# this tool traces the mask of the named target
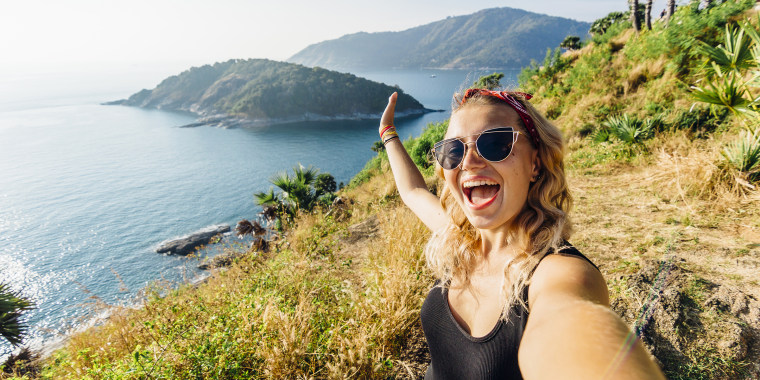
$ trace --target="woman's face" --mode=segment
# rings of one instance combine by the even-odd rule
[[[452,114],[448,130],[445,138],[466,137],[462,140],[466,143],[474,142],[478,136],[471,136],[489,129],[510,126],[521,132],[510,154],[505,160],[498,162],[490,162],[479,156],[474,144],[467,144],[465,155],[460,166],[451,170],[443,170],[445,182],[450,188],[454,197],[470,222],[476,228],[486,230],[509,228],[514,219],[525,206],[531,179],[538,174],[540,167],[537,152],[532,146],[527,135],[523,130],[519,117],[516,112],[507,106],[495,105],[471,105],[462,108]]]

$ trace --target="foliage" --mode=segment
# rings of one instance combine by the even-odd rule
[[[15,346],[19,345],[22,341],[27,331],[28,327],[21,320],[23,313],[33,308],[33,303],[16,292],[11,289],[8,284],[0,283],[0,335],[4,338],[11,344]]]
[[[581,42],[580,37],[576,36],[568,36],[560,43],[559,47],[564,48],[570,50],[575,50],[580,48],[581,46]]]
[[[500,82],[504,77],[504,73],[495,73],[485,76],[481,76],[478,80],[474,82],[471,88],[484,88],[489,90],[493,90],[502,87]]]
[[[423,172],[423,174],[432,174],[433,162],[431,152],[434,144],[439,141],[442,140],[448,127],[448,120],[443,122],[429,124],[418,138],[408,140],[404,142],[406,149],[413,161]]]
[[[527,91],[535,92],[535,87],[530,84],[551,80],[556,74],[564,70],[570,64],[569,60],[563,58],[561,48],[557,47],[555,50],[547,49],[544,59],[541,65],[533,61],[530,66],[523,69],[517,77],[521,87]],[[546,95],[554,95],[567,92],[567,89],[553,86],[549,86],[545,91]]]
[[[663,23],[654,26],[655,33],[648,33],[642,38],[635,40],[626,50],[626,54],[629,59],[653,58],[665,55],[669,56],[679,74],[684,78],[695,71],[700,69],[702,62],[700,48],[706,44],[710,46],[720,45],[722,37],[720,31],[737,15],[753,6],[755,2],[751,0],[738,0],[736,1],[725,1],[707,10],[700,10],[695,7],[687,6],[678,7],[672,18],[668,23],[666,28]]]
[[[755,119],[760,118],[758,107],[760,101],[760,97],[754,95],[757,91],[757,78],[760,73],[760,37],[756,28],[748,23],[740,23],[738,27],[731,25],[725,25],[724,43],[714,48],[702,41],[699,50],[706,60],[702,70],[704,77],[703,84],[692,86],[693,91],[692,95],[695,100],[715,106],[724,107],[737,114],[743,114]],[[751,77],[747,79],[748,73],[752,73]]]
[[[319,173],[318,169],[311,167],[306,168],[299,164],[293,168],[293,175],[283,172],[277,174],[270,178],[270,182],[279,189],[281,193],[275,193],[273,187],[267,192],[254,193],[256,203],[262,206],[274,206],[280,220],[283,213],[291,219],[301,210],[309,212],[317,205],[327,203],[334,199],[334,192],[337,187],[333,176],[328,173]]]

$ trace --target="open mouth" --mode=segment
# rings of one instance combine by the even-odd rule
[[[476,208],[481,208],[486,206],[494,200],[500,189],[500,185],[493,181],[489,180],[475,180],[473,181],[467,181],[462,184],[463,193],[470,204]]]

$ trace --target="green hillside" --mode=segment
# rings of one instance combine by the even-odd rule
[[[398,32],[366,33],[356,33],[309,46],[287,60],[291,62],[334,69],[359,69],[420,68],[428,67],[439,68],[494,68],[521,67],[529,64],[532,59],[540,59],[547,47],[557,46],[567,35],[586,36],[590,24],[563,18],[537,14],[518,9],[504,7],[483,10],[470,15],[450,17],[439,21]]]
[[[400,89],[348,74],[317,68],[309,68],[299,65],[261,59],[233,60],[193,68],[164,80],[153,90],[142,90],[125,100],[109,103],[169,110],[189,111],[203,116],[222,115],[258,120],[288,120],[296,118],[342,117],[367,117],[378,114],[384,107],[389,93],[399,91],[402,113],[412,114],[426,111],[420,103]]]

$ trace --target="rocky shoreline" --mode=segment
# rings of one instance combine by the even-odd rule
[[[311,121],[331,121],[354,120],[380,120],[381,114],[360,114],[329,116],[307,113],[300,115],[284,118],[254,119],[244,118],[226,115],[220,115],[200,116],[195,122],[179,126],[179,128],[192,128],[206,126],[227,129],[260,127]],[[434,112],[445,112],[442,110],[423,109],[396,113],[397,118],[416,116]]]

